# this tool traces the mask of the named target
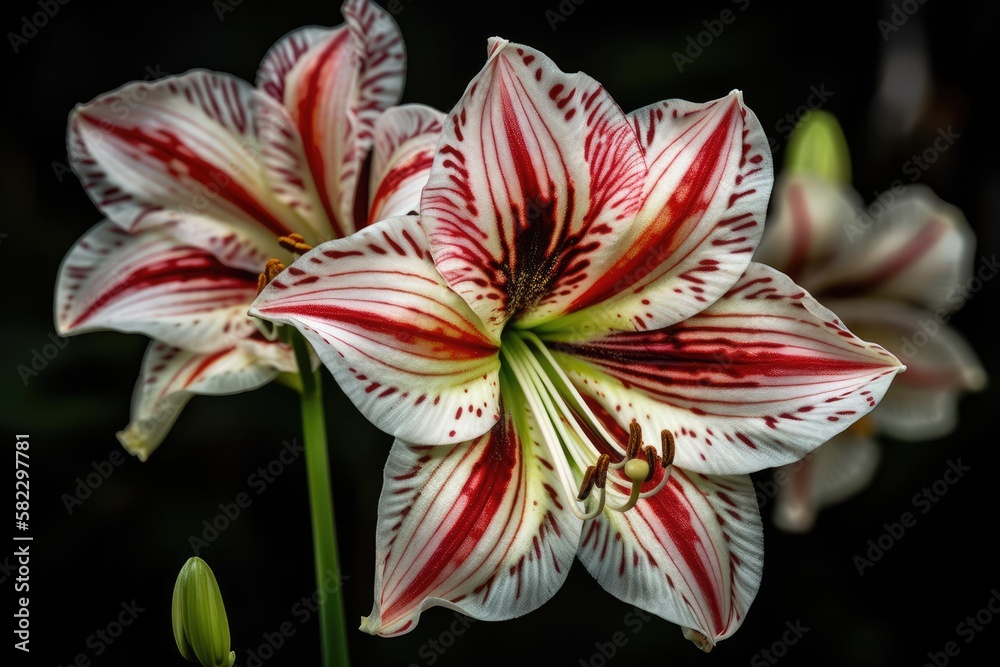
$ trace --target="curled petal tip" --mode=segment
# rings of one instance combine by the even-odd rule
[[[131,424],[126,429],[116,433],[117,439],[127,452],[139,459],[142,462],[147,461],[151,452],[155,449],[141,434],[142,429]]]
[[[359,628],[362,632],[377,636],[381,628],[381,623],[378,616],[373,615],[371,616],[362,616]]]
[[[509,44],[509,40],[496,36],[488,38],[488,47],[487,51],[488,57],[492,56],[496,53],[504,48]]]
[[[713,647],[713,643],[709,640],[707,636],[698,631],[688,627],[684,627],[682,630],[684,637],[695,644],[699,649],[706,653],[709,653]]]

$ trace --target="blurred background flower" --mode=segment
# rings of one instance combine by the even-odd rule
[[[834,115],[820,110],[807,112],[792,134],[783,170],[774,193],[764,235],[754,259],[780,269],[837,314],[848,328],[887,348],[907,365],[907,371],[895,379],[878,408],[802,460],[777,469],[774,481],[777,486],[774,522],[785,531],[802,532],[813,527],[818,509],[845,500],[863,489],[872,479],[880,456],[875,433],[911,441],[936,439],[953,431],[958,422],[958,398],[963,392],[983,390],[987,375],[966,340],[946,323],[974,294],[974,236],[960,210],[941,201],[928,186],[894,184],[889,191],[879,193],[867,209],[850,185],[850,160],[845,138]],[[950,146],[951,135],[943,134],[934,149]],[[1000,266],[988,264],[981,268],[994,273]]]
[[[129,396],[146,342],[142,336],[102,332],[60,341],[53,332],[52,295],[60,259],[99,215],[68,166],[64,136],[71,107],[131,80],[152,79],[202,66],[253,80],[259,56],[284,34],[308,24],[338,24],[336,2],[266,3],[249,0],[180,0],[170,4],[110,2],[100,6],[27,0],[12,4],[6,20],[9,122],[0,153],[3,211],[0,251],[9,280],[0,330],[1,420],[6,433],[32,432],[33,524],[32,620],[38,629],[37,657],[68,665],[80,654],[96,664],[123,664],[140,656],[161,655],[184,665],[172,644],[168,603],[179,561],[196,554],[208,560],[221,579],[245,583],[225,593],[239,665],[315,664],[318,640],[313,597],[343,585],[346,609],[359,617],[370,610],[377,504],[390,438],[369,425],[329,382],[327,394],[331,436],[346,444],[333,457],[344,578],[316,587],[309,563],[307,501],[294,394],[274,385],[247,394],[191,402],[150,466],[126,456],[112,434],[127,421]],[[782,163],[792,127],[811,106],[832,111],[842,123],[854,163],[853,186],[867,203],[899,182],[924,184],[964,213],[977,239],[976,270],[1000,247],[1000,147],[987,75],[1000,54],[996,3],[876,2],[853,6],[747,0],[671,5],[664,19],[664,3],[554,0],[481,3],[383,0],[406,40],[408,71],[403,100],[450,110],[483,62],[487,37],[498,35],[541,48],[567,71],[584,71],[601,82],[626,111],[669,97],[709,101],[739,87],[770,137],[776,165]],[[923,664],[953,640],[961,651],[954,663],[976,664],[1000,650],[1000,623],[981,625],[970,641],[956,626],[982,609],[1000,582],[988,559],[994,536],[984,524],[992,502],[994,384],[964,399],[957,429],[929,446],[889,446],[866,494],[823,511],[823,529],[790,537],[765,525],[767,550],[761,590],[741,631],[706,657],[665,625],[609,598],[580,566],[550,603],[531,615],[502,624],[476,624],[439,608],[423,615],[419,631],[391,640],[351,634],[354,661],[389,665],[504,665],[533,656],[524,647],[559,645],[559,664],[581,665],[640,659],[711,660],[713,664],[768,664],[779,653],[788,664],[845,665]],[[948,322],[965,336],[991,377],[998,367],[992,316],[1000,283],[990,279]],[[146,610],[113,638],[106,630],[133,600]],[[753,478],[764,513],[774,506],[768,473]],[[942,153],[923,155],[949,126],[960,136]],[[898,539],[886,533],[906,512],[916,519]],[[971,469],[950,485],[943,476],[957,460]],[[11,583],[13,560],[0,555],[0,578]],[[854,558],[878,557],[860,575]]]

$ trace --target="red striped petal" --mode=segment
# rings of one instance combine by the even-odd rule
[[[735,91],[726,97],[703,105],[671,99],[628,114],[648,164],[643,210],[639,213],[633,232],[613,251],[616,260],[588,290],[576,296],[573,315],[549,326],[583,329],[651,330],[674,324],[704,309],[727,291],[744,271],[760,238],[773,177],[768,141],[756,116],[744,105],[741,92]]]
[[[104,221],[85,234],[65,257],[60,268],[56,291],[56,321],[59,332],[65,334],[107,329],[141,333],[173,345],[200,352],[212,352],[232,347],[234,342],[252,335],[257,329],[245,313],[256,294],[256,275],[225,265],[205,250],[187,245],[156,229],[131,235],[109,221]]]
[[[207,354],[193,352],[172,347],[154,340],[148,348],[133,398],[131,421],[125,429],[117,434],[120,441],[127,450],[144,461],[164,439],[187,401],[194,395],[220,395],[237,393],[258,388],[275,378],[280,370],[289,371],[295,368],[290,349],[279,345],[249,342]]]
[[[444,605],[481,620],[503,620],[526,614],[551,598],[565,580],[577,549],[581,522],[562,508],[557,479],[539,444],[523,436],[530,432],[527,415],[519,427],[510,412],[485,435],[471,441],[447,447],[416,447],[397,440],[387,460],[377,528],[375,602],[371,614],[362,620],[362,630],[387,637],[408,632],[417,625],[421,612],[433,606]]]
[[[262,63],[257,78],[258,86],[285,106],[302,139],[305,163],[315,185],[312,191],[299,171],[294,174],[303,183],[298,193],[303,206],[311,206],[315,192],[336,237],[346,236],[356,229],[354,217],[355,197],[363,161],[372,144],[375,123],[380,114],[398,101],[402,90],[405,62],[402,39],[391,16],[375,4],[366,0],[346,0],[342,10],[347,23],[335,28],[306,28],[292,33],[272,47]],[[295,193],[296,178],[285,178],[285,190]]]
[[[676,461],[680,466],[701,472],[735,475],[795,461],[873,409],[902,365],[880,346],[863,341],[846,329],[839,319],[782,274],[754,262],[731,291],[705,311],[677,325],[652,332],[612,334],[585,342],[561,342],[554,334],[548,340],[576,386],[604,415],[626,429],[634,417],[648,433],[670,430],[676,438]]]
[[[421,193],[427,181],[441,133],[445,114],[432,108],[421,105],[403,105],[389,110],[379,118],[375,128],[375,146],[371,170],[371,203],[368,219],[370,224],[392,216],[418,212]]]
[[[889,203],[883,207],[885,212],[876,218],[862,217],[845,222],[844,236],[835,258],[804,286],[822,299],[865,296],[901,300],[934,309],[952,310],[964,303],[956,288],[965,285],[973,268],[974,237],[961,211],[943,202],[929,188],[911,185],[901,193],[887,193]]]
[[[640,502],[626,513],[607,512],[584,527],[578,556],[590,573],[615,597],[686,628],[694,628],[707,638],[710,646],[734,633],[741,624],[759,586],[763,563],[763,530],[751,481],[748,477],[708,477],[674,468],[666,486],[657,494]]]
[[[640,150],[627,119],[600,84],[584,74],[564,74],[542,52],[493,38],[488,64],[468,87],[461,101],[447,118],[442,139],[421,204],[421,223],[426,226],[437,266],[453,289],[459,292],[492,331],[498,331],[510,318],[526,326],[550,319],[566,311],[576,296],[595,282],[615,258],[607,253],[615,240],[628,233],[641,201],[645,169]]]
[[[801,174],[781,177],[775,189],[771,214],[768,218],[762,240],[754,256],[755,261],[766,264],[781,271],[800,284],[808,288],[815,276],[838,252],[847,240],[847,223],[855,219],[861,207],[860,197],[848,188],[837,187],[819,179]]]
[[[171,226],[173,234],[250,270],[257,270],[278,249],[275,236],[295,232],[310,234],[304,222],[272,196],[255,151],[258,140],[254,120],[255,106],[271,103],[246,83],[229,76],[200,70],[150,83],[134,83],[75,108],[70,118],[69,141],[71,164],[96,204],[111,219],[131,232],[166,225]]]
[[[987,382],[987,374],[975,352],[960,334],[941,320],[938,314],[895,301],[881,299],[857,298],[828,301],[827,305],[836,311],[853,331],[869,340],[880,344],[897,356],[907,365],[907,371],[895,380],[872,417],[880,430],[896,438],[908,440],[927,440],[941,437],[953,431],[958,421],[957,405],[961,393],[982,390]]]
[[[277,277],[252,305],[252,315],[295,326],[311,341],[318,354],[359,409],[381,429],[418,444],[451,444],[479,436],[499,420],[498,342],[482,331],[481,324],[462,299],[447,287],[431,261],[425,236],[415,217],[397,217],[372,225],[349,237],[316,247]]]

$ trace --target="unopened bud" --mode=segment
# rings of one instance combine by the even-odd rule
[[[227,616],[219,587],[211,568],[200,558],[192,557],[183,566],[176,581],[172,601],[172,623],[175,640],[181,655],[188,660],[199,663],[204,667],[232,667],[236,658],[235,653],[230,651],[230,633]]]

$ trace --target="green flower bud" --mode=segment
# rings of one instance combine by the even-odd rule
[[[204,667],[232,667],[235,661],[235,653],[230,651],[230,634],[227,616],[219,587],[211,568],[201,558],[191,557],[183,566],[176,581],[172,599],[172,623],[175,640],[181,655],[188,660],[199,663]]]
[[[815,176],[837,185],[849,185],[851,181],[851,173],[850,158],[846,140],[838,122],[833,115],[824,111],[814,110],[806,113],[801,119],[790,137],[785,166],[788,172]]]

